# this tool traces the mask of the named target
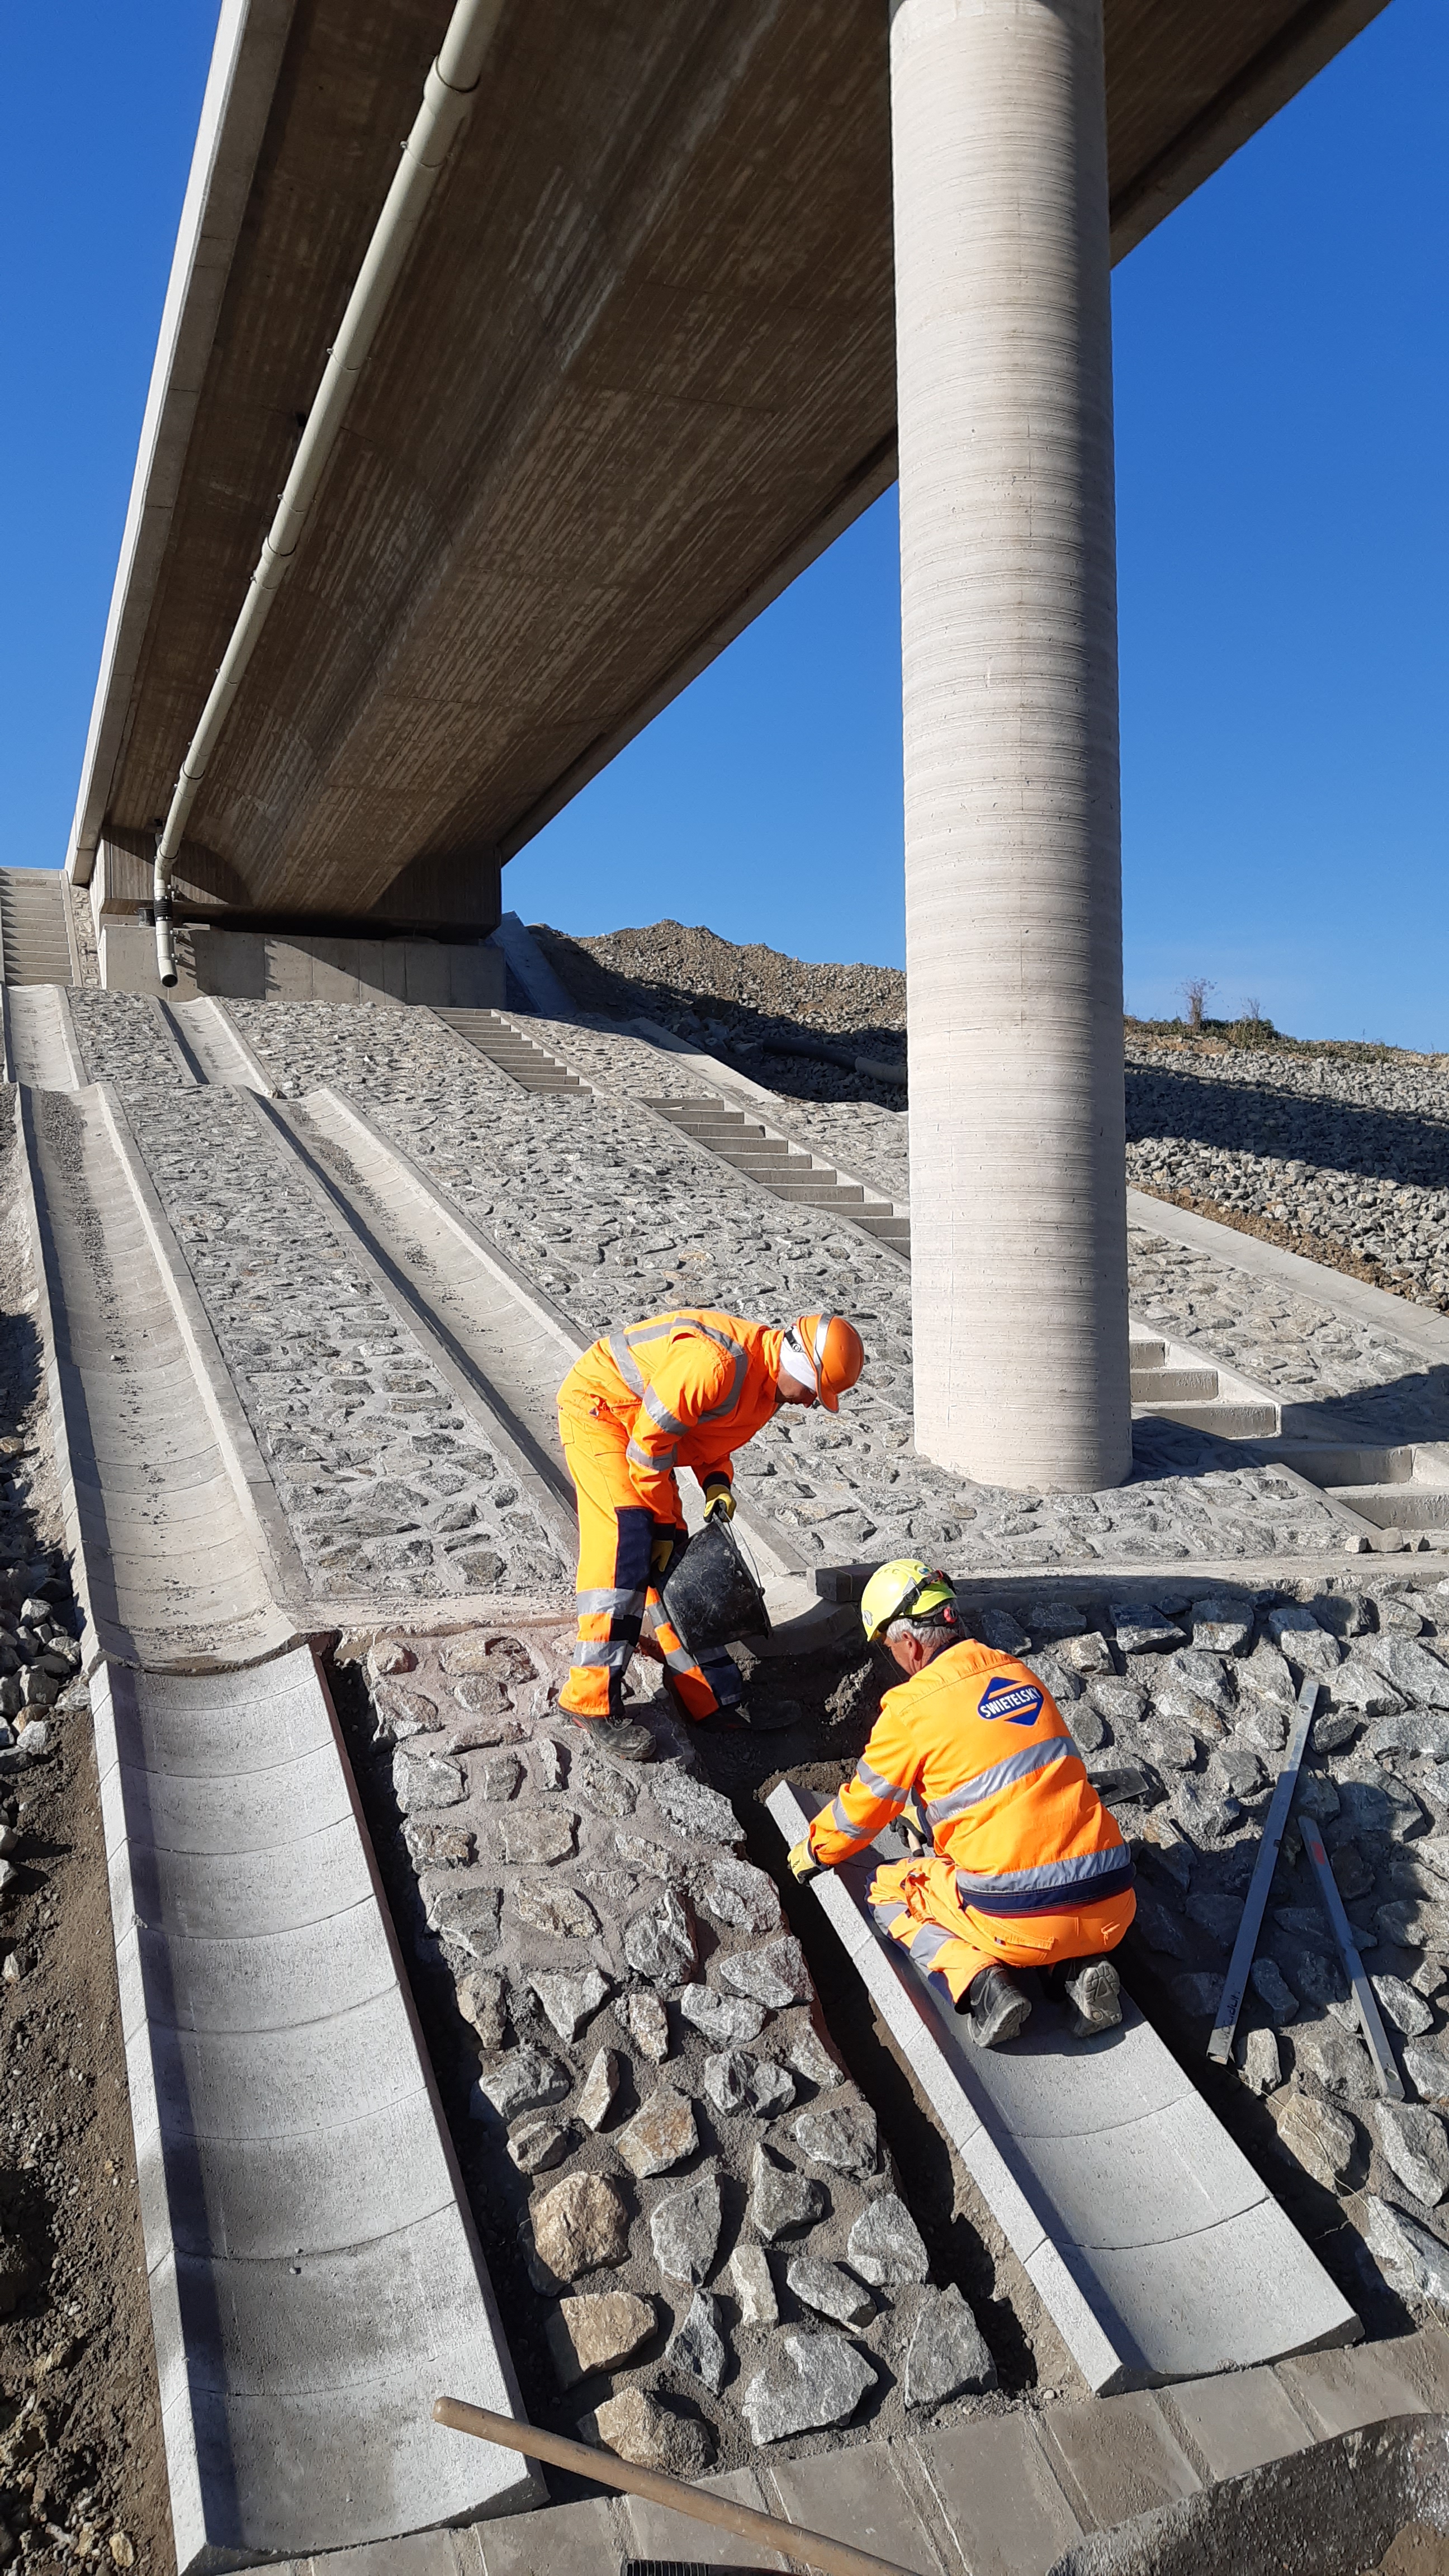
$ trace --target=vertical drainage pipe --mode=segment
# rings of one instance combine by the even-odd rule
[[[244,602],[183,763],[155,850],[153,892],[158,971],[163,986],[177,983],[171,880],[190,811],[278,590],[286,577],[376,334],[442,168],[471,114],[487,52],[504,0],[458,0],[436,59],[428,74],[419,111],[402,149],[401,161],[368,246]]]
[[[1101,0],[895,0],[891,37],[898,380],[915,1409],[918,1448],[943,1466],[991,1485],[1089,1491],[1118,1484],[1130,1468],[1110,272]]]

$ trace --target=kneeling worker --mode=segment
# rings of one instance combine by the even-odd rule
[[[623,1712],[623,1683],[649,1609],[671,1691],[689,1717],[706,1722],[732,1709],[741,1723],[743,1687],[737,1666],[723,1649],[695,1661],[660,1611],[659,1589],[686,1534],[675,1470],[688,1466],[706,1495],[707,1515],[733,1516],[732,1455],[769,1421],[781,1403],[838,1410],[839,1395],[857,1382],[865,1360],[860,1336],[843,1317],[811,1313],[784,1330],[714,1311],[681,1309],[613,1329],[581,1355],[558,1391],[560,1436],[575,1489],[579,1519],[578,1642],[560,1705],[576,1718],[608,1729],[608,1751],[625,1760],[648,1760],[653,1738]]]
[[[1132,1860],[1116,1823],[1094,1791],[1059,1709],[1029,1667],[969,1639],[961,1625],[950,1581],[917,1561],[897,1560],[876,1570],[862,1597],[867,1642],[882,1643],[907,1680],[888,1691],[855,1774],[789,1855],[792,1871],[801,1882],[863,1850],[918,1794],[935,1851],[878,1869],[869,1892],[878,1923],[907,1948],[917,1968],[942,1980],[979,2046],[994,2046],[1020,2035],[1032,2005],[1010,1970],[1075,1962],[1064,1981],[1083,2031],[1109,2028],[1121,2018],[1117,1971],[1102,1954],[1120,1941],[1135,1915]]]

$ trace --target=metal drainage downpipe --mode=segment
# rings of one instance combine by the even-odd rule
[[[504,0],[457,0],[439,54],[427,76],[422,103],[365,255],[244,602],[183,763],[155,849],[153,895],[158,972],[163,986],[177,981],[171,880],[190,811],[272,605],[299,545],[310,511],[386,308],[440,172],[472,111],[486,55]]]

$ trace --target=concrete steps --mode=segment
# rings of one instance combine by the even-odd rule
[[[764,1124],[716,1100],[666,1097],[645,1099],[643,1105],[669,1120],[670,1124],[786,1204],[795,1203],[846,1214],[852,1222],[904,1253],[909,1251],[909,1217],[880,1196],[821,1163],[786,1138],[771,1134]]]
[[[66,878],[58,871],[0,869],[0,957],[6,986],[49,984],[69,987],[75,980],[71,937],[67,911],[69,897]]]
[[[1214,1365],[1171,1348],[1163,1338],[1132,1329],[1129,1341],[1131,1399],[1134,1409],[1222,1439],[1272,1439],[1280,1429],[1280,1413],[1277,1404]]]
[[[582,1093],[588,1087],[564,1065],[523,1034],[496,1011],[457,1008],[439,1008],[435,1015],[525,1090],[533,1093],[556,1092]]]

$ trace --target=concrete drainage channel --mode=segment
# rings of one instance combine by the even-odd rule
[[[1069,2405],[1040,2432],[989,2390],[998,2366],[872,2093],[836,2056],[796,1935],[782,1920],[770,1826],[700,1780],[662,1707],[653,1770],[625,1775],[547,1716],[567,1633],[539,1609],[374,1595],[366,1631],[338,1649],[340,1711],[414,1969],[468,2191],[462,2194],[368,1865],[344,1752],[298,1632],[318,1598],[243,1408],[207,1269],[128,1143],[124,1109],[103,1086],[26,1105],[62,1427],[108,1426],[73,1521],[97,1632],[121,1658],[195,1664],[218,1602],[188,1578],[185,1524],[173,1525],[166,1571],[181,1589],[137,1626],[150,1552],[110,1544],[141,1392],[105,1401],[133,1314],[175,1332],[149,1359],[207,1500],[197,1522],[240,1582],[220,1660],[253,1662],[244,1675],[96,1676],[97,1713],[117,1712],[107,1811],[123,1950],[136,1914],[150,1927],[125,1991],[152,2266],[183,2529],[220,2548],[325,2549],[508,2501],[449,2489],[434,2462],[491,2458],[430,2431],[382,2488],[261,2476],[278,2419],[243,2380],[260,2342],[225,2268],[273,2258],[245,2176],[296,2135],[301,2256],[278,2257],[262,2375],[308,2397],[306,2439],[337,2455],[350,2386],[381,2425],[478,2349],[509,2374],[469,2227],[476,2210],[529,2404],[692,2473],[722,2468],[818,2529],[896,2495],[913,2461],[934,2503],[884,2549],[933,2576],[973,2529],[960,2464],[1013,2456],[1042,2509],[1037,2565],[1133,2499],[1092,2473]],[[1394,1778],[1421,1824],[1433,1818],[1434,1609],[1332,1588],[1273,1630],[1274,1603],[1217,1602],[1189,1587],[1093,1611],[991,1595],[1055,1690],[1136,1841],[1169,1975],[1204,1980],[1265,1782],[1279,1657],[1333,1653],[1340,1756],[1318,1766],[1372,1884],[1384,1835],[1383,1958],[1405,1988],[1445,1940],[1431,1889],[1399,1890]],[[971,2176],[966,2205],[997,2243],[1001,2282],[1031,2290],[1042,2350],[1062,2336],[1098,2388],[1273,2357],[1353,2331],[1353,2298],[1327,2278],[1164,2055],[1134,2075],[1146,2125],[1198,2120],[1218,2150],[1180,2152],[1212,2214],[1192,2230],[1166,2195],[1146,2235],[1096,2235],[1050,2182],[1052,2154],[1088,2169],[1102,2106],[1077,2114],[1073,2150],[1043,2135],[1033,2172],[1002,2151],[1033,2134],[1029,2102],[996,2100],[910,2000],[896,2005],[900,2051]],[[433,1412],[508,1470],[538,1529],[563,1538],[550,1394],[578,1331],[344,1095],[319,1090],[275,1108],[233,1096],[225,1129],[349,1244]],[[1285,2147],[1311,2137],[1349,2195],[1364,2138],[1400,2275],[1434,2260],[1433,2204],[1402,2210],[1390,2146],[1349,2085],[1329,1999],[1299,1970],[1304,2082],[1284,2089],[1323,2116],[1282,2120]],[[416,2298],[395,2311],[395,2370],[363,2367],[376,2303],[345,2323],[369,2258],[338,2260],[337,2206],[350,2154],[396,2110],[408,2143],[363,2151],[369,2169],[419,2178],[403,2230],[442,2228],[450,2289],[423,2254],[386,2240]],[[195,1154],[220,1094],[276,1088],[229,1014],[131,1008],[127,1041],[155,1070],[159,1153]],[[1177,2232],[1236,2243],[1278,2229],[1213,2347],[1153,2348],[1121,2282]],[[755,1686],[827,1697],[852,1679],[839,1619],[777,1530],[776,1599],[808,1617]],[[1217,2472],[1211,2399],[1196,2390],[1111,2400],[1179,2496]],[[306,2092],[288,2019],[288,1952],[336,1961],[337,2079]],[[439,2541],[417,2566],[524,2566],[534,2518]],[[91,1003],[6,1034],[38,1066],[94,1044]],[[1333,2355],[1274,2373],[1303,2440],[1330,2429],[1310,2399]],[[277,2022],[227,2018],[282,1976]],[[458,2092],[464,2022],[470,2027],[471,2109]],[[382,2013],[387,2047],[350,2045]],[[1417,1992],[1431,2032],[1439,2011],[1427,1973]],[[193,1867],[201,1816],[216,1866]],[[1018,2328],[1007,2384],[1024,2386]],[[849,1955],[877,1957],[859,1923]]]

